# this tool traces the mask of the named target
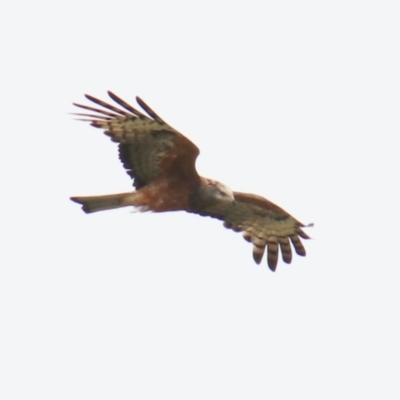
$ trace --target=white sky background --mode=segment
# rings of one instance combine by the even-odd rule
[[[9,2],[0,6],[2,144],[0,151],[2,200],[0,234],[0,399],[399,399],[400,391],[399,201],[400,13],[395,1],[246,1],[234,2],[118,1],[68,2],[32,1]],[[280,262],[275,274],[269,271],[264,260],[260,267],[253,264],[251,245],[217,221],[184,213],[138,214],[127,209],[87,215],[67,199],[72,195],[104,194],[131,190],[131,182],[118,162],[116,145],[86,123],[73,121],[71,102],[84,102],[83,92],[107,99],[108,88],[133,104],[138,94],[167,121],[197,144],[201,150],[197,165],[201,174],[224,182],[235,190],[260,194],[280,205],[304,223],[316,222],[307,232],[315,239],[306,242],[307,258],[295,257],[291,266]]]

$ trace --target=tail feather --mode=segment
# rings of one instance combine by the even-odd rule
[[[90,213],[114,209],[129,206],[133,204],[128,204],[123,200],[132,195],[132,193],[121,193],[119,194],[106,195],[96,196],[72,197],[70,198],[72,201],[82,205],[82,210],[86,213]]]

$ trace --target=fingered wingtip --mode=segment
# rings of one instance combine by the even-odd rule
[[[84,94],[84,97],[89,100],[95,99],[94,98],[94,97],[88,94]]]
[[[115,93],[110,90],[107,90],[107,93],[109,97],[113,100],[119,102],[117,101],[121,99],[116,95],[115,94]]]

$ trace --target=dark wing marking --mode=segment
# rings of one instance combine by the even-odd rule
[[[269,268],[275,272],[278,263],[279,249],[284,263],[291,263],[292,259],[292,245],[296,253],[301,256],[306,256],[306,251],[299,238],[308,239],[310,238],[301,228],[306,227],[281,208],[268,200],[256,195],[236,192],[234,192],[236,202],[230,205],[223,203],[210,206],[200,212],[200,215],[213,217],[224,221],[224,226],[237,232],[243,232],[244,239],[253,244],[253,257],[255,262],[259,265],[264,255],[266,247],[267,249],[267,260]]]
[[[145,103],[140,98],[136,98],[139,105],[148,115],[145,114],[133,107],[111,92],[107,93],[121,108],[116,107],[87,94],[86,98],[102,108],[93,107],[74,103],[74,105],[92,113],[75,114],[86,118],[82,120],[90,122],[92,126],[103,129],[105,134],[110,137],[112,141],[119,143],[119,156],[128,174],[134,181],[135,188],[139,189],[157,179],[177,179],[195,183],[200,179],[195,168],[195,163],[199,150],[196,145],[165,122]]]

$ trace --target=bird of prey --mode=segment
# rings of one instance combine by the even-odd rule
[[[142,111],[133,107],[112,92],[108,92],[109,96],[119,107],[110,104],[86,94],[86,98],[102,108],[74,103],[74,105],[90,112],[77,113],[81,120],[88,121],[94,127],[103,129],[105,134],[114,142],[118,143],[119,157],[127,173],[133,180],[134,191],[123,193],[98,196],[82,196],[71,197],[72,201],[81,204],[84,212],[89,213],[123,207],[132,206],[141,211],[165,212],[170,211],[185,211],[222,220],[225,227],[237,232],[243,232],[244,239],[253,244],[253,256],[255,263],[260,264],[267,247],[267,262],[270,269],[274,272],[277,266],[279,249],[284,263],[292,263],[292,246],[298,255],[305,256],[306,252],[300,239],[310,239],[302,229],[304,225],[278,206],[261,196],[233,191],[222,183],[199,175],[196,169],[195,164],[199,151],[198,147],[187,138],[169,125],[142,100],[138,96],[136,100]]]

